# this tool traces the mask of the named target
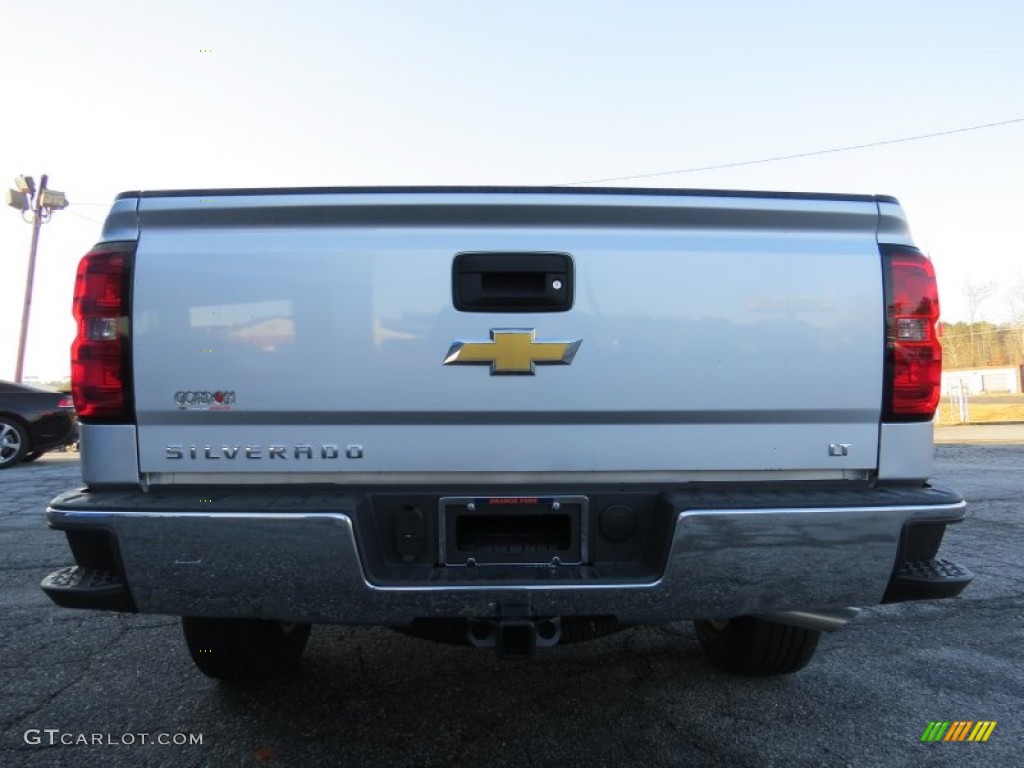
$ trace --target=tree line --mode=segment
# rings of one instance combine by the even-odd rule
[[[941,342],[943,353],[943,366],[947,369],[964,369],[994,366],[1014,366],[1024,364],[1024,322],[997,324],[984,321],[972,322],[941,323]]]

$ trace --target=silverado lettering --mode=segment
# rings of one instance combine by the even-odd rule
[[[324,444],[315,449],[313,445],[295,445],[290,448],[279,445],[268,445],[268,458],[286,458],[286,453],[290,451],[293,458],[313,459],[315,451],[321,459],[337,459],[340,454],[340,446],[331,444]],[[215,460],[223,458],[228,459],[235,459],[244,448],[239,445],[223,445],[218,448],[211,445],[203,446],[201,455],[198,446],[190,445],[187,449],[188,458]],[[166,459],[179,460],[186,458],[186,447],[180,443],[164,447]],[[255,445],[245,446],[243,456],[248,459],[262,459],[263,446]]]

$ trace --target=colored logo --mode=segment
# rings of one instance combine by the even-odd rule
[[[235,401],[236,396],[234,391],[223,391],[219,390],[214,392],[206,391],[179,391],[175,393],[174,399],[180,410],[230,410]]]
[[[965,741],[980,742],[988,741],[997,723],[996,721],[930,721],[919,741],[926,742],[935,742],[944,741],[961,742]]]
[[[536,340],[536,332],[532,329],[491,329],[491,341],[454,341],[443,361],[443,365],[465,364],[474,365],[489,364],[491,375],[502,374],[535,375],[535,364],[570,364],[583,340]]]

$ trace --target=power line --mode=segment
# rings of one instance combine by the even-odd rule
[[[78,213],[70,208],[67,208],[66,211],[71,214],[79,218],[90,222],[94,224],[102,225],[103,222],[89,217],[82,214]]]
[[[623,176],[601,178],[562,183],[554,186],[568,186],[639,179],[723,169],[782,161],[857,150],[934,138],[1009,125],[1024,122],[1024,116],[1002,121],[957,128],[943,131],[867,143],[785,155],[706,166]]]

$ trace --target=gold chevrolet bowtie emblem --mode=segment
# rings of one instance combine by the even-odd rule
[[[534,375],[536,364],[570,364],[583,340],[535,340],[536,332],[532,329],[491,329],[491,341],[454,341],[442,364],[490,364],[490,374],[509,374]]]

